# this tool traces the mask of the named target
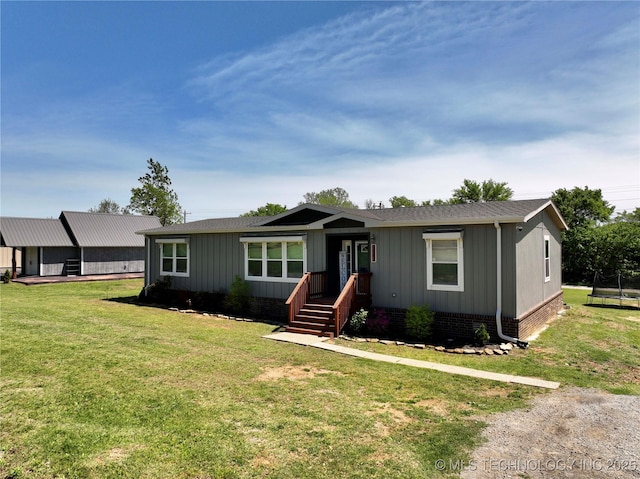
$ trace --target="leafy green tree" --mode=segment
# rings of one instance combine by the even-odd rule
[[[562,188],[553,192],[551,199],[558,209],[567,223],[570,229],[585,227],[591,227],[603,223],[608,222],[615,208],[608,203],[603,197],[600,189],[596,189],[592,190],[585,186],[584,188],[575,187],[570,190]]]
[[[128,207],[129,210],[144,215],[150,215],[157,216],[163,226],[180,223],[184,220],[181,212],[182,208],[178,202],[178,195],[170,188],[171,181],[168,175],[168,168],[150,158],[147,163],[149,172],[137,180],[143,185],[140,187],[132,188],[130,203]]]
[[[323,190],[317,193],[315,192],[308,192],[303,196],[304,201],[299,204],[307,203],[346,208],[359,208],[356,204],[350,201],[348,193],[343,189],[339,187],[331,189]]]
[[[415,200],[410,199],[405,196],[394,196],[389,199],[392,208],[409,207],[414,207],[418,205]]]
[[[240,215],[242,217],[270,216],[273,216],[287,211],[287,207],[279,204],[267,203],[267,204],[256,209]]]
[[[481,183],[468,179],[464,179],[463,183],[460,188],[455,189],[449,203],[454,204],[459,204],[479,202],[498,201],[503,201],[510,200],[513,195],[513,190],[507,186],[507,182],[496,182],[492,179],[486,180]]]
[[[640,207],[636,207],[634,211],[628,212],[625,210],[621,213],[617,215],[614,219],[615,222],[625,222],[640,223]]]
[[[88,211],[91,213],[101,213],[118,214],[122,214],[126,213],[125,209],[121,208],[118,203],[109,198],[108,198],[101,201],[97,207],[91,208]]]
[[[606,275],[613,275],[620,272],[624,278],[631,279],[640,276],[640,222],[615,222],[594,228],[591,233],[591,239],[590,243],[592,262],[590,273],[600,272]]]
[[[562,233],[563,249],[562,265],[563,281],[570,283],[576,283],[591,284],[595,271],[602,271],[603,261],[613,261],[610,265],[615,269],[620,267],[608,253],[605,254],[603,238],[604,230],[600,230],[598,226],[608,222],[614,210],[603,198],[601,189],[594,189],[574,187],[571,191],[563,188],[554,191],[551,198],[570,228]]]

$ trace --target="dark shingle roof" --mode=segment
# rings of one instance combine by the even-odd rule
[[[0,220],[0,233],[2,237],[2,243],[4,246],[17,247],[64,247],[69,246],[73,247],[74,245],[65,228],[61,221],[57,219],[24,218],[8,217],[2,217]]]
[[[535,200],[503,201],[447,205],[439,205],[423,207],[395,208],[372,210],[374,217],[385,222],[417,222],[440,223],[451,223],[462,222],[466,223],[477,222],[510,221],[522,221],[530,214],[539,210],[549,203],[548,199],[537,199]]]
[[[154,216],[144,216],[63,211],[60,218],[68,225],[71,235],[79,247],[144,247],[144,238],[136,233],[141,230],[159,227],[161,225],[159,219]]]
[[[287,225],[283,218],[290,214],[295,215],[306,209],[319,209],[331,215],[318,221],[319,227],[326,222],[333,221],[341,216],[361,221],[367,226],[385,227],[419,225],[430,226],[464,224],[484,224],[496,222],[507,223],[525,222],[544,209],[548,209],[554,220],[561,229],[566,229],[566,225],[550,199],[535,199],[525,200],[417,207],[368,210],[328,207],[321,207],[317,205],[301,205],[287,212],[271,217],[243,217],[212,219],[165,227],[141,232],[149,235],[168,234],[181,234],[215,232],[275,231],[289,229],[302,228],[306,225]],[[282,222],[282,226],[275,225]]]

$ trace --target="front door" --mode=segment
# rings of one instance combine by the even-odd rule
[[[356,234],[334,235],[327,235],[327,293],[330,295],[338,295],[343,288],[351,275],[356,272],[365,271],[369,271],[368,244],[368,234]]]
[[[24,251],[25,273],[28,277],[29,276],[39,275],[39,262],[38,247],[25,247]]]

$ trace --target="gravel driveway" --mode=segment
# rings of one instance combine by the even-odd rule
[[[568,478],[640,478],[640,396],[615,395],[592,389],[569,388],[562,389],[536,397],[527,409],[493,415],[484,433],[487,442],[475,451],[470,462],[435,463],[438,469],[451,471],[464,469],[461,475],[462,479],[529,478],[563,479]]]

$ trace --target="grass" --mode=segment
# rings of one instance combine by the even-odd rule
[[[587,290],[566,288],[564,292],[565,302],[571,307],[564,314],[553,322],[526,350],[515,349],[507,356],[454,355],[427,349],[423,350],[370,343],[356,343],[339,340],[339,344],[382,353],[511,374],[536,377],[569,385],[602,389],[614,393],[640,395],[640,309],[631,307],[621,308],[613,306],[605,307],[587,305]]]
[[[143,285],[139,280],[26,286],[15,284],[0,285],[1,324],[0,477],[73,478],[402,478],[456,477],[457,471],[436,471],[436,459],[455,462],[465,459],[479,442],[484,418],[491,413],[522,407],[530,397],[543,391],[528,387],[480,380],[342,356],[325,351],[266,340],[261,337],[275,330],[273,324],[241,322],[134,305],[131,301]],[[629,385],[629,375],[638,363],[638,331],[637,312],[577,307],[552,325],[530,349],[505,358],[474,358],[477,366],[559,380],[563,383],[599,387],[618,392],[638,392],[638,380]],[[455,360],[442,354],[430,359]],[[405,347],[397,352],[418,354]]]

